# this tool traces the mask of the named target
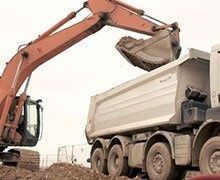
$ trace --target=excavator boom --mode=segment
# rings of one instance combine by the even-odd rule
[[[173,47],[179,47],[179,29],[177,26],[169,25],[165,25],[161,26],[141,16],[144,15],[144,11],[126,4],[118,0],[88,0],[80,10],[87,7],[93,14],[80,22],[60,31],[56,32],[55,31],[68,21],[76,16],[79,11],[70,13],[70,14],[35,40],[31,42],[25,47],[17,52],[7,65],[1,77],[0,82],[0,141],[3,142],[7,141],[10,145],[21,145],[22,135],[17,132],[19,122],[19,118],[22,112],[21,108],[24,104],[27,97],[25,91],[20,97],[15,113],[14,120],[8,118],[11,107],[18,91],[24,82],[37,67],[49,60],[58,54],[92,34],[95,33],[101,29],[106,25],[108,25],[136,32],[152,36],[156,39],[158,45],[159,39],[155,37],[166,29],[173,39],[170,42],[170,48],[173,53]],[[118,48],[123,53],[134,55],[126,48],[128,47],[124,44]],[[149,49],[144,52],[149,53]],[[140,58],[135,53],[134,56]],[[139,63],[140,68],[143,63]],[[138,66],[137,63],[132,63]]]

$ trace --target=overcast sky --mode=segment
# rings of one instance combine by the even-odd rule
[[[110,27],[105,27],[100,31],[70,48],[41,66],[33,74],[28,93],[34,99],[42,98],[44,109],[44,124],[43,137],[36,147],[43,154],[57,152],[57,147],[66,145],[86,143],[84,133],[91,96],[102,92],[147,72],[132,66],[115,50],[114,46],[122,36],[132,36],[138,38],[149,38],[146,36]],[[39,0],[35,1],[31,0],[8,0],[1,2],[0,11],[0,70],[3,70],[7,61],[16,53],[17,49],[20,44],[28,43],[68,14],[68,13],[81,7],[84,1],[82,0]],[[142,0],[123,0],[126,2],[143,9],[150,15],[169,23],[178,21],[181,29],[181,44],[183,48],[182,56],[191,48],[201,49],[209,52],[212,45],[220,42],[219,10],[220,0],[187,0],[183,1],[167,0],[156,0],[152,1]],[[70,25],[86,17],[90,12],[84,11],[77,16],[76,20],[71,21]]]

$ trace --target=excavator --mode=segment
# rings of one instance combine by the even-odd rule
[[[116,47],[123,56],[133,65],[149,71],[169,62],[177,59],[181,50],[180,45],[179,34],[180,30],[177,23],[167,24],[159,20],[148,15],[142,10],[129,5],[119,0],[87,0],[79,10],[72,12],[36,39],[25,45],[20,47],[18,51],[6,65],[0,79],[0,160],[2,164],[24,168],[34,171],[39,170],[39,153],[31,150],[17,149],[17,148],[6,151],[6,148],[11,146],[16,147],[20,146],[27,147],[32,147],[36,145],[41,134],[42,107],[41,100],[33,100],[27,95],[27,91],[32,72],[38,67],[58,54],[89,36],[97,32],[107,25],[151,36],[151,38],[146,40],[141,39],[139,40],[129,37],[124,37],[117,43]],[[91,10],[91,15],[87,17],[80,22],[61,30],[57,30],[66,23],[75,17],[84,8]],[[24,83],[24,90],[21,95],[17,95],[20,89]]]

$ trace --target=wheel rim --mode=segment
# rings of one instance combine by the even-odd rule
[[[153,164],[153,170],[154,170],[156,174],[162,174],[164,167],[164,156],[163,158],[162,154],[159,153],[154,156],[152,166]]]
[[[96,165],[99,169],[101,165],[101,161],[99,157],[97,157],[96,164]]]
[[[118,169],[120,163],[120,159],[118,155],[118,154],[115,153],[113,157],[113,165],[115,169]]]
[[[216,151],[210,156],[209,160],[210,168],[212,172],[216,174],[219,173],[220,173],[220,151]]]
[[[95,166],[96,167],[94,168],[100,172],[101,171],[102,161],[100,157],[98,156],[100,155],[96,155],[95,158],[95,164],[94,162]]]

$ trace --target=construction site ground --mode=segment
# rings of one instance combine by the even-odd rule
[[[0,179],[3,180],[127,180],[130,178],[124,177],[117,177],[107,176],[94,171],[92,169],[83,167],[82,166],[64,163],[57,163],[45,169],[43,169],[38,172],[33,172],[18,168],[6,166],[0,166]],[[188,176],[183,179],[188,179],[188,178],[193,175],[189,173],[186,175]],[[137,178],[131,178],[134,179],[142,179],[139,177],[135,177]]]
[[[78,165],[74,165],[65,163],[57,163],[59,164],[54,164],[51,166],[45,169],[40,170],[39,172],[35,172],[27,171],[27,170],[14,167],[4,166],[0,166],[0,179],[3,180],[103,180],[114,180],[112,179],[122,180],[129,179],[125,177],[117,177],[119,178],[107,176],[94,171],[91,169],[83,167]]]

